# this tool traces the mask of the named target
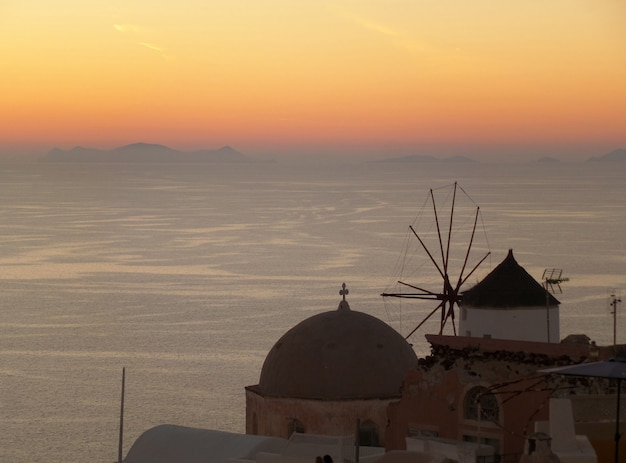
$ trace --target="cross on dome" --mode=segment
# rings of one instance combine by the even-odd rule
[[[348,290],[346,285],[345,282],[342,285],[342,289],[338,291],[340,295],[343,296],[343,301],[346,301],[346,295],[349,294],[349,290]]]

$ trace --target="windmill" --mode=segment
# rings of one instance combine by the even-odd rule
[[[419,268],[421,272],[419,276],[424,280],[431,277],[431,282],[427,284],[422,283],[416,284],[407,282],[405,278],[398,280],[396,290],[382,293],[383,298],[399,298],[432,301],[435,305],[431,312],[406,336],[407,340],[412,335],[437,312],[440,312],[439,334],[443,334],[444,329],[449,322],[452,326],[453,334],[456,335],[455,310],[462,298],[461,288],[490,254],[486,240],[479,247],[476,243],[476,233],[480,217],[480,209],[460,186],[456,182],[452,185],[435,191],[431,188],[420,215],[409,227],[409,238],[418,243],[415,252],[423,257],[425,261]],[[426,286],[435,286],[439,289],[430,289]]]

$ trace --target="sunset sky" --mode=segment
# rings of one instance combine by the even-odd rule
[[[590,157],[626,146],[626,1],[620,0],[225,0],[1,0],[0,5],[0,94],[0,153],[44,152],[53,147],[71,148],[77,145],[107,149],[133,142],[162,143],[182,151],[230,145],[251,156],[333,155],[372,156],[419,154],[503,157],[549,155],[561,158]]]

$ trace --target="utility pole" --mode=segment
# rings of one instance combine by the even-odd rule
[[[118,448],[118,463],[122,463],[123,457],[123,443],[124,411],[125,385],[125,367],[123,367],[122,372],[121,400],[120,415],[119,443]]]
[[[614,293],[610,295],[611,300],[610,304],[612,308],[612,312],[611,313],[613,316],[613,344],[614,348],[617,344],[616,339],[617,311],[617,305],[621,302],[621,298],[617,297]]]

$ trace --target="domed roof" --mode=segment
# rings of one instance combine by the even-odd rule
[[[344,296],[337,310],[321,313],[304,320],[284,334],[270,350],[263,365],[257,390],[264,396],[330,400],[347,399],[383,398],[400,396],[400,388],[409,369],[417,364],[417,357],[412,348],[398,332],[376,317],[350,309]]]

